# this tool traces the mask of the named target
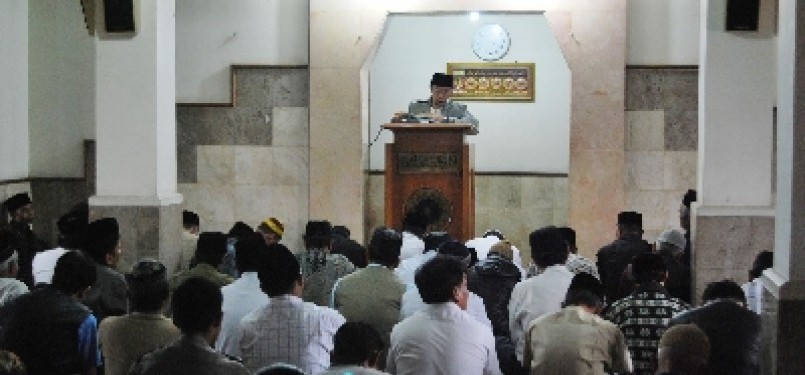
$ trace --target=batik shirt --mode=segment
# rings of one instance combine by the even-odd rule
[[[332,254],[328,251],[323,249],[309,249],[297,255],[305,282],[302,299],[320,306],[329,306],[330,298],[333,287],[337,280],[355,271],[355,266],[344,256],[340,254]]]
[[[639,285],[632,294],[613,303],[605,313],[604,317],[618,326],[623,334],[634,364],[634,373],[638,375],[650,375],[655,373],[656,357],[659,340],[667,328],[669,320],[675,315],[685,311],[691,307],[684,302],[669,296],[660,283],[650,283],[643,285]]]

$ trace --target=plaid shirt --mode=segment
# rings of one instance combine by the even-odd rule
[[[651,283],[641,285],[629,296],[616,301],[605,312],[604,317],[618,326],[623,333],[634,363],[634,373],[638,375],[651,375],[655,373],[656,365],[656,357],[659,340],[667,328],[670,319],[675,315],[687,310],[691,307],[679,299],[670,297],[660,283]]]

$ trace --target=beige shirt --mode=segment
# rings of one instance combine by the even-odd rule
[[[633,368],[630,356],[622,334],[616,325],[588,312],[577,306],[568,306],[558,312],[541,317],[532,321],[526,333],[526,343],[523,364],[529,368],[531,375],[551,375],[555,374],[574,375],[605,375],[607,370],[614,372],[631,372]]]
[[[348,321],[364,322],[376,329],[387,346],[389,342],[389,336],[394,325],[400,321],[400,311],[403,295],[407,288],[393,271],[384,266],[373,263],[364,268],[344,277],[337,282],[333,290],[333,308],[337,309]]]
[[[99,341],[105,360],[105,374],[110,375],[125,375],[133,363],[143,355],[160,347],[167,345],[180,337],[180,331],[171,321],[160,314],[135,313],[122,316],[109,317],[102,321],[99,328]]]

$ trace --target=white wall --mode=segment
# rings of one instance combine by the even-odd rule
[[[509,52],[500,62],[532,62],[536,64],[535,101],[526,103],[467,101],[468,109],[479,121],[479,135],[468,137],[475,146],[475,163],[477,171],[524,171],[554,173],[567,173],[569,161],[570,88],[570,71],[544,15],[537,13],[491,13],[481,14],[480,19],[472,22],[466,13],[446,13],[442,14],[396,14],[388,17],[385,33],[369,69],[369,123],[368,136],[371,141],[395,111],[405,111],[412,100],[428,98],[430,77],[435,72],[445,72],[447,62],[483,62],[472,53],[470,40],[476,28],[486,23],[499,23],[509,31],[512,40]],[[369,152],[371,169],[384,169],[384,143],[391,143],[393,135],[385,130]]]
[[[627,54],[626,63],[630,65],[698,65],[699,51],[699,25],[700,17],[699,0],[629,0],[627,4]]]
[[[706,18],[702,24],[703,39],[702,43],[699,88],[699,164],[698,168],[699,200],[703,206],[739,207],[746,206],[769,207],[773,206],[771,164],[773,157],[773,109],[776,104],[776,70],[775,5],[770,1],[762,2],[759,32],[724,32],[726,0],[710,0],[702,3],[702,16]]]
[[[76,1],[49,0],[30,1],[29,10],[29,129],[31,138],[30,161],[31,176],[40,177],[84,177],[83,140],[94,138],[95,64],[95,38],[88,33],[80,3]]]
[[[183,103],[192,102],[208,103],[229,102],[230,96],[229,66],[236,64],[303,65],[308,63],[308,1],[290,0],[176,0],[176,30],[177,102]]]
[[[28,1],[10,0],[0,0],[0,180],[24,178],[29,176],[29,157],[28,104]]]

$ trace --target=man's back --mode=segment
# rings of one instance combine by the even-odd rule
[[[238,331],[240,322],[247,314],[268,303],[269,299],[265,293],[260,289],[259,280],[256,272],[244,272],[239,279],[232,283],[221,288],[223,297],[221,331],[217,339],[215,346],[217,350],[229,355],[240,356]]]
[[[626,296],[627,293],[622,293],[619,289],[622,275],[628,264],[630,264],[635,256],[642,253],[651,252],[651,246],[638,235],[634,234],[628,234],[601,248],[597,254],[597,266],[601,277],[601,281],[604,285],[607,301],[607,303],[611,303],[621,298]]]
[[[160,347],[171,343],[180,337],[180,331],[174,325],[171,320],[158,313],[132,313],[125,316],[113,316],[106,319],[100,324],[98,337],[104,354],[106,375],[125,375],[133,363],[143,355]]]
[[[394,327],[392,332],[387,364],[387,372],[403,375],[435,374],[452,375],[499,374],[500,372],[491,329],[477,322],[458,307],[455,303],[449,302],[438,304],[431,304]]]
[[[320,306],[329,306],[330,298],[333,286],[337,280],[353,272],[355,269],[354,265],[344,256],[340,254],[331,254],[323,249],[310,249],[297,255],[305,281],[305,286],[302,297],[305,301],[314,303]]]
[[[367,323],[379,332],[385,344],[389,343],[389,336],[393,327],[400,319],[400,312],[402,297],[406,287],[393,271],[383,266],[371,263],[368,267],[346,276],[338,282],[334,292],[334,307],[349,321],[357,321]]]
[[[294,296],[286,295],[278,297],[273,297],[268,304],[252,312],[241,321],[241,332],[240,349],[245,366],[252,372],[265,366],[278,362],[288,363],[299,367],[309,374],[317,374],[327,369],[330,363],[330,353],[333,348],[333,336],[345,320],[337,311],[329,308],[317,306]]]
[[[129,373],[131,375],[162,375],[166,374],[177,375],[248,375],[249,373],[241,364],[214,351],[200,335],[186,335],[173,344],[145,355],[134,365]]]
[[[529,368],[532,375],[603,375],[606,371],[626,372],[631,367],[628,353],[623,336],[615,325],[583,310],[582,306],[569,306],[556,313],[544,316],[533,321],[527,331],[527,344],[524,355],[524,365]]]
[[[740,305],[730,300],[716,300],[698,308],[690,310],[673,318],[669,323],[669,327],[679,324],[694,323],[707,334],[711,347],[707,374],[714,375],[754,375],[759,374],[759,361],[761,340],[760,335],[761,324],[759,316]]]

